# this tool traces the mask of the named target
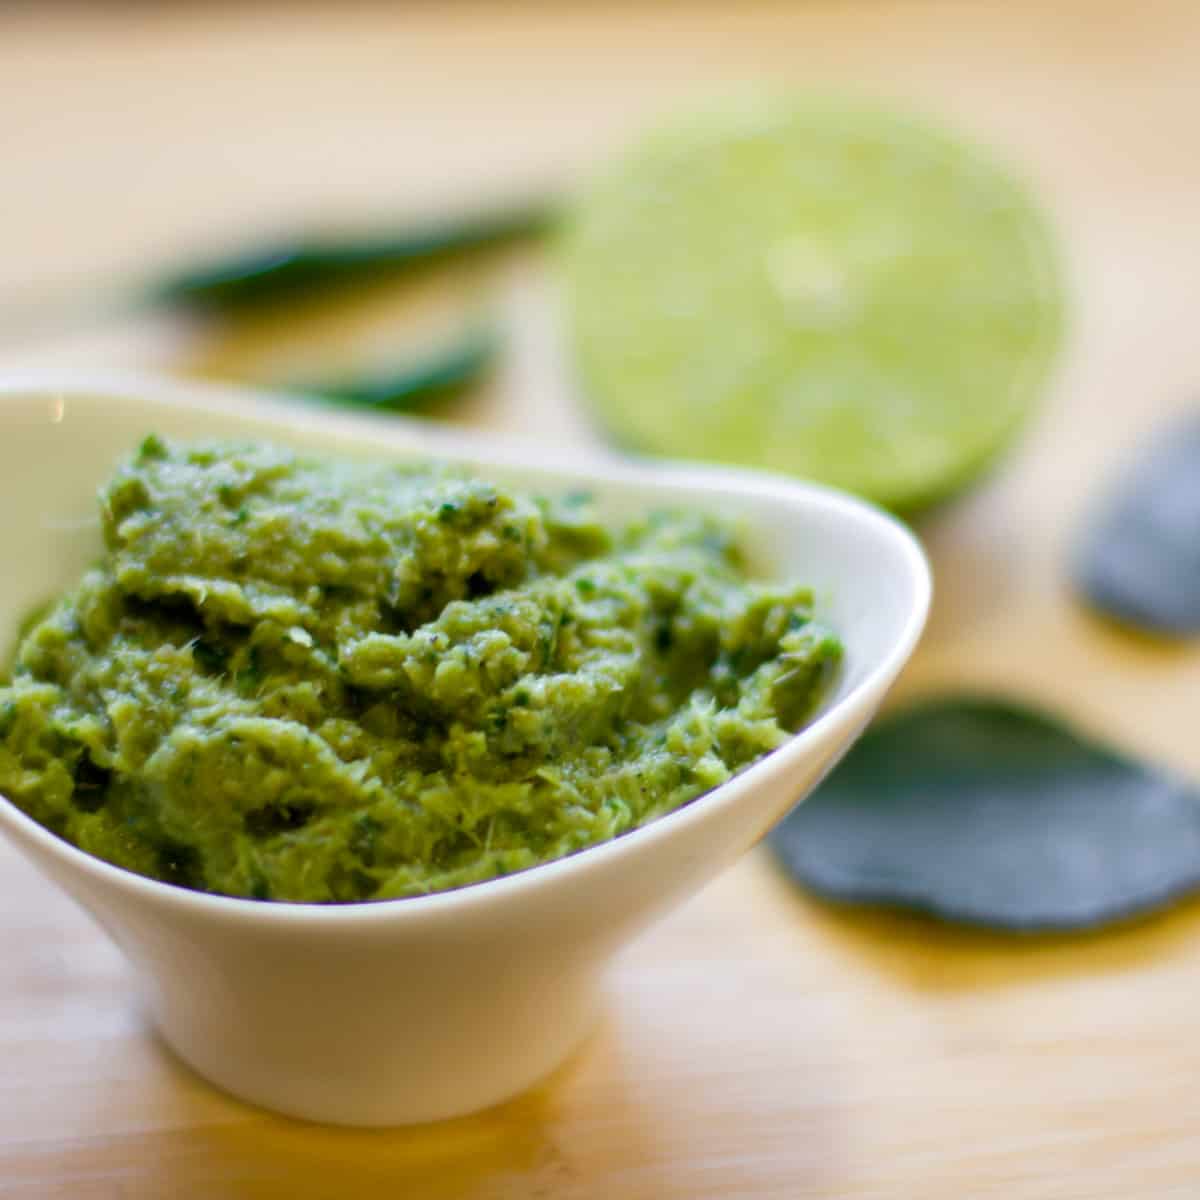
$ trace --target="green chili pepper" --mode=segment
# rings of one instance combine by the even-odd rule
[[[458,340],[423,357],[400,365],[392,370],[324,382],[294,382],[289,386],[293,390],[341,404],[412,412],[427,411],[481,377],[491,365],[497,348],[497,336],[491,327],[479,327],[471,330]]]
[[[257,248],[224,260],[182,271],[149,289],[150,303],[229,310],[282,300],[338,284],[425,262],[452,253],[538,233],[549,227],[555,208],[544,203],[435,223],[395,233],[327,240],[299,238]]]

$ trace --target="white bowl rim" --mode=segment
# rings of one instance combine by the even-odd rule
[[[608,451],[572,449],[556,452],[554,471],[583,470],[604,487],[623,481],[659,483],[669,474],[671,485],[698,490],[722,486],[753,495],[768,494],[810,506],[848,513],[887,532],[901,551],[911,583],[911,605],[902,632],[883,659],[845,695],[779,747],[725,783],[645,825],[569,855],[507,875],[428,895],[341,903],[261,901],[198,891],[162,882],[109,863],[56,836],[0,793],[0,816],[48,853],[127,892],[201,915],[222,915],[285,924],[351,924],[418,919],[473,910],[520,894],[623,852],[633,839],[645,847],[720,807],[736,804],[744,794],[804,756],[842,714],[896,675],[921,637],[931,601],[932,576],[925,552],[908,526],[881,508],[835,488],[764,471],[652,459],[646,466]],[[179,379],[149,372],[71,368],[27,368],[0,372],[0,404],[39,392],[69,400],[109,395],[217,416],[284,423],[287,429],[330,432],[363,445],[375,431],[382,445],[427,446],[429,455],[525,468],[538,463],[537,443],[520,435],[428,425],[400,416],[379,417],[310,404],[278,391]]]

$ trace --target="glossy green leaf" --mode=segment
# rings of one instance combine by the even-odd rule
[[[1021,930],[1072,929],[1098,925],[1155,908],[1200,887],[1200,789],[1170,773],[1097,744],[1048,717],[1001,701],[969,697],[940,699],[884,719],[871,728],[824,784],[774,830],[769,841],[782,864],[803,885],[824,896],[848,902],[904,906],[949,920]]]
[[[1076,556],[1075,577],[1080,591],[1095,608],[1118,620],[1157,633],[1186,636],[1200,632],[1200,414],[1195,414],[1154,440],[1120,480],[1087,529]]]

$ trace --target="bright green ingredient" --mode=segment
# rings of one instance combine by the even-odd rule
[[[1061,304],[1055,260],[1043,220],[1017,180],[947,133],[884,109],[805,96],[753,94],[671,125],[649,136],[592,185],[566,234],[564,264],[573,342],[588,395],[614,436],[637,450],[778,469],[844,487],[895,508],[909,509],[950,492],[983,467],[1011,436],[1036,397],[1058,342]]]
[[[0,689],[0,791],[56,833],[114,864],[193,888],[264,899],[319,902],[382,899],[447,889],[524,869],[610,838],[685,804],[781,743],[810,713],[841,653],[836,637],[812,620],[807,590],[746,581],[730,529],[703,516],[657,513],[614,533],[599,524],[584,495],[547,501],[435,466],[372,465],[301,457],[270,446],[168,446],[152,437],[101,493],[105,559],[23,638],[11,686]]]

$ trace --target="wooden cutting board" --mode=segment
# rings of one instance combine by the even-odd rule
[[[850,85],[912,100],[992,140],[1033,175],[1061,226],[1074,292],[1074,323],[1062,373],[1032,434],[987,484],[922,525],[939,583],[930,633],[898,692],[910,695],[956,684],[1003,688],[1060,710],[1085,727],[1200,776],[1200,648],[1152,646],[1107,628],[1074,605],[1063,580],[1064,547],[1099,482],[1139,434],[1200,397],[1200,153],[1200,8],[1191,0],[1009,0],[1006,4],[815,0],[794,4],[540,4],[28,7],[0,12],[0,291],[7,295],[129,277],[190,247],[224,248],[236,236],[310,218],[360,220],[565,182],[657,109],[716,82],[761,74]],[[0,1196],[101,1199],[178,1197],[651,1198],[1190,1198],[1200,1194],[1199,904],[1091,938],[1018,939],[952,930],[912,918],[832,909],[797,895],[759,851],[646,936],[613,970],[604,1023],[578,1056],[536,1092],[493,1112],[432,1128],[361,1134],[290,1123],[225,1099],[172,1060],[142,1025],[122,960],[93,926],[7,848],[0,848]],[[490,390],[454,418],[527,433],[551,445],[588,438],[554,336],[552,295],[537,261],[513,259],[499,275],[512,352]],[[198,327],[158,318],[2,345],[0,362],[235,367],[248,348]]]

